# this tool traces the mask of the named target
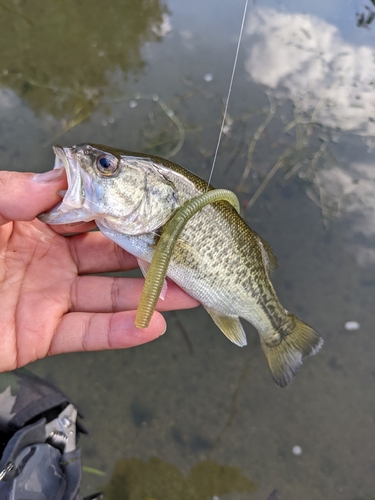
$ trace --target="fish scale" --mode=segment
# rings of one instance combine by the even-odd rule
[[[284,309],[280,303],[270,279],[271,272],[277,265],[276,259],[268,244],[248,226],[228,202],[219,201],[206,206],[189,220],[177,240],[166,275],[204,306],[216,324],[231,341],[241,346],[246,345],[246,336],[239,318],[247,320],[258,330],[261,345],[274,381],[281,387],[288,385],[296,374],[305,356],[316,353],[324,342],[315,330]],[[104,234],[140,260],[142,271],[150,263],[163,228],[177,209],[187,201],[213,188],[202,179],[175,163],[155,156],[129,152],[95,144],[85,144],[67,148],[55,146],[56,160],[55,166],[64,166],[67,171],[68,188],[61,203],[38,217],[45,223],[62,224],[93,220]]]

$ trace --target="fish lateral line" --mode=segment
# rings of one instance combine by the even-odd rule
[[[220,201],[228,201],[240,214],[240,206],[238,198],[232,191],[223,189],[214,189],[197,196],[187,201],[183,206],[179,208],[168,222],[158,242],[150,264],[142,291],[135,319],[135,327],[142,329],[147,328],[150,322],[163,286],[167,273],[169,264],[179,236],[189,221],[193,216],[207,205]]]

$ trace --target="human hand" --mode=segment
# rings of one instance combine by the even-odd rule
[[[134,326],[135,315],[144,280],[136,278],[93,276],[89,274],[133,269],[138,267],[136,259],[100,233],[87,231],[95,227],[95,223],[84,223],[72,226],[48,226],[35,218],[38,214],[51,208],[61,200],[57,192],[67,187],[64,169],[47,172],[43,174],[21,173],[0,171],[0,336],[0,371],[11,370],[46,356],[67,352],[112,349],[136,346],[150,341],[162,335],[166,328],[165,320],[159,312],[155,312],[148,328],[140,330]],[[169,283],[165,299],[158,302],[157,309],[163,310],[183,309],[198,306],[197,301],[187,295],[173,283]],[[72,232],[81,234],[67,237],[61,235]]]

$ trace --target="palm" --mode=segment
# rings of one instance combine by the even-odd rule
[[[6,369],[11,369],[47,355],[52,345],[53,335],[62,320],[64,314],[68,312],[72,286],[77,276],[77,268],[71,256],[67,241],[47,227],[36,221],[34,222],[18,222],[10,223],[0,228],[1,258],[3,263],[0,281],[2,296],[6,296],[2,311],[2,324],[9,325],[4,335],[3,344],[7,347],[2,349],[0,363]],[[4,293],[10,288],[12,293]]]
[[[85,233],[66,238],[36,219],[30,222],[11,222],[0,227],[0,296],[2,300],[0,319],[2,325],[2,348],[0,352],[0,370],[10,370],[45,356],[63,352],[128,347],[146,342],[160,335],[164,329],[164,319],[156,313],[149,328],[144,330],[137,330],[134,325],[135,311],[143,281],[138,279],[91,276],[87,274],[135,268],[136,260],[98,232]],[[195,302],[172,284],[161,307],[167,309],[195,306]]]

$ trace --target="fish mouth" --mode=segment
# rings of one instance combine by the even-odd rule
[[[84,221],[86,218],[83,212],[84,196],[82,188],[82,182],[79,163],[74,152],[74,148],[65,148],[56,144],[53,148],[55,155],[54,169],[60,168],[64,168],[66,173],[68,186],[67,190],[58,191],[58,194],[63,197],[62,201],[56,205],[50,210],[39,215],[38,219],[49,224],[64,224]]]
[[[72,148],[66,148],[56,145],[52,147],[55,154],[55,160],[54,169],[59,168],[64,168],[67,176],[68,189],[64,192],[61,193],[64,195],[62,203],[71,208],[82,208],[82,185],[80,173],[80,167]]]

